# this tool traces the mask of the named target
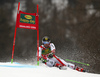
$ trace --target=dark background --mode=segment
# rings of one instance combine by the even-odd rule
[[[14,15],[16,15],[17,11],[17,5],[19,1],[21,2],[21,7],[20,9],[25,12],[31,13],[35,13],[36,11],[36,6],[38,3],[39,7],[39,28],[40,44],[41,46],[41,41],[43,36],[49,36],[56,47],[56,55],[64,59],[68,59],[77,61],[85,63],[90,64],[90,66],[74,63],[80,67],[82,67],[88,71],[88,72],[95,73],[99,73],[100,75],[100,0],[21,0],[23,1],[18,0],[0,0],[0,62],[6,62],[11,61],[11,56],[12,52],[13,42],[15,27],[15,20]],[[22,61],[27,63],[31,63],[35,61],[37,49],[37,40],[36,42],[37,37],[37,33],[35,30],[21,29],[17,29],[17,33],[15,49],[14,57],[14,61],[18,61],[18,62]],[[15,13],[14,11],[15,9]]]

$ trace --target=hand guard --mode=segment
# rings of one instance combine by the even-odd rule
[[[53,58],[53,55],[55,54],[51,53],[48,55],[48,58]]]
[[[48,61],[42,57],[39,59],[43,62],[41,63],[46,63]]]

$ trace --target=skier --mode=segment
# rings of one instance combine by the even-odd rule
[[[73,64],[65,62],[64,60],[60,58],[55,55],[55,45],[52,43],[51,42],[50,38],[48,36],[44,36],[46,37],[43,37],[42,42],[43,46],[42,44],[39,48],[39,56],[40,60],[48,66],[51,67],[58,67],[60,69],[66,69],[66,67],[68,67],[72,69],[74,69],[78,71],[85,72],[84,70],[80,68]]]

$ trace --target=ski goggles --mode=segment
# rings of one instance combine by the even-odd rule
[[[43,44],[49,44],[51,42],[44,41]]]

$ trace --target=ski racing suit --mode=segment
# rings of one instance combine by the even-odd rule
[[[62,66],[66,66],[72,69],[76,68],[75,67],[75,65],[70,63],[65,62],[64,60],[60,58],[55,55],[55,45],[52,43],[51,42],[48,48],[43,47],[45,46],[43,45],[42,44],[39,48],[39,55],[40,59],[41,57],[46,60],[48,61],[44,63],[46,64],[46,65],[50,67],[54,67],[52,66],[58,67],[59,65]],[[50,53],[53,53],[53,57],[52,58],[48,58],[48,57]]]

